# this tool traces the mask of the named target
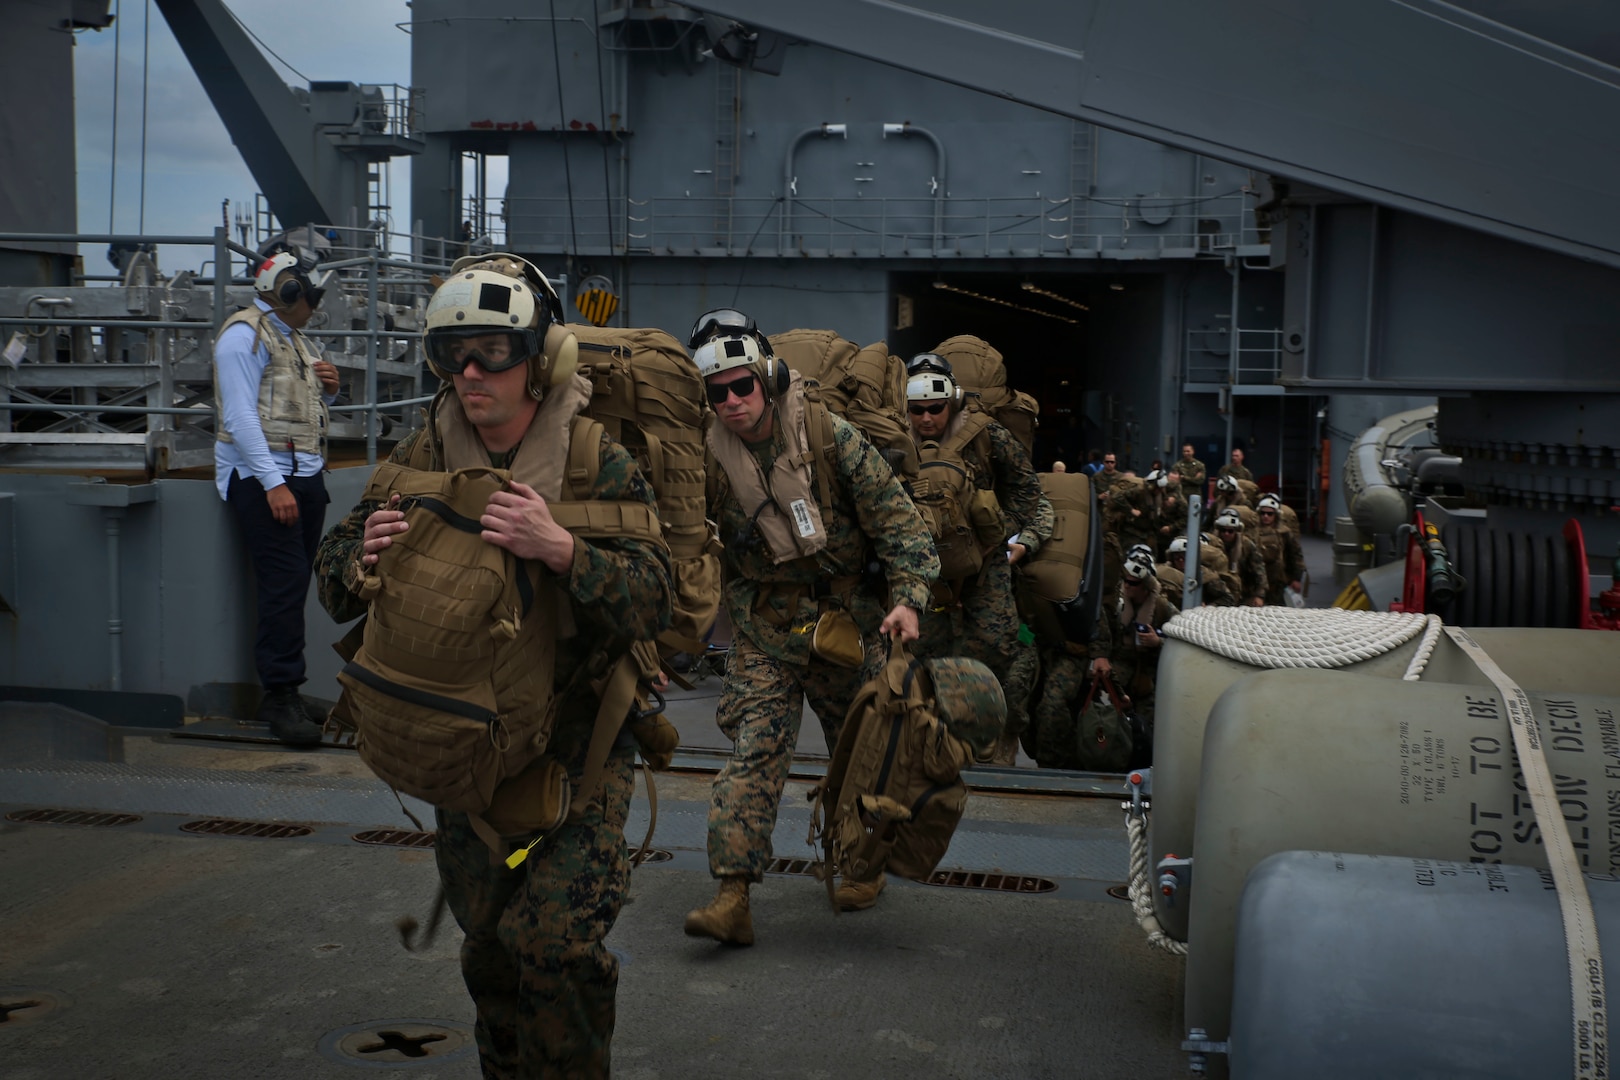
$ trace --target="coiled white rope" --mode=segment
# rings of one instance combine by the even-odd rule
[[[1130,874],[1127,888],[1128,896],[1138,923],[1146,934],[1150,944],[1174,955],[1186,956],[1188,952],[1187,944],[1170,937],[1163,929],[1156,915],[1147,882],[1147,817],[1145,812],[1141,814],[1127,813],[1126,824],[1130,847]]]
[[[1163,626],[1163,633],[1240,662],[1263,668],[1336,668],[1371,659],[1401,646],[1422,632],[1422,637],[1402,681],[1419,681],[1444,629],[1440,617],[1430,614],[1274,607],[1199,608],[1176,615]],[[1155,914],[1148,882],[1147,809],[1136,812],[1127,804],[1126,825],[1129,842],[1129,874],[1127,891],[1136,919],[1152,945],[1175,955],[1187,955],[1188,945],[1168,936]]]
[[[1298,609],[1281,605],[1264,607],[1199,607],[1171,618],[1163,628],[1164,635],[1189,642],[1233,660],[1264,668],[1336,668],[1371,659],[1404,644],[1424,629],[1428,616],[1418,613],[1373,612],[1338,609]]]

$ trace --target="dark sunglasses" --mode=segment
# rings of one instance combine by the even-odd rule
[[[925,414],[930,415],[937,415],[943,412],[946,408],[946,404],[942,402],[931,404],[910,404],[907,409],[911,415],[916,416]]]
[[[724,403],[730,395],[734,395],[740,400],[750,397],[756,389],[757,376],[750,374],[724,384],[706,384],[707,397],[710,404],[717,407]]]

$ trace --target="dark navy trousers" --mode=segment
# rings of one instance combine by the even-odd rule
[[[232,475],[226,498],[240,525],[251,557],[256,586],[257,626],[254,661],[262,687],[300,685],[305,679],[305,606],[317,547],[323,534],[328,495],[323,474],[288,477],[285,482],[298,503],[299,520],[291,526],[279,524],[272,515],[264,489],[256,478]]]

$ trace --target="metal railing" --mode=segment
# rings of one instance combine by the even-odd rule
[[[214,333],[229,311],[252,302],[251,280],[226,274],[204,277],[190,271],[163,277],[147,254],[141,272],[116,285],[57,287],[0,287],[0,349],[11,347],[10,363],[0,363],[0,464],[15,468],[144,468],[153,474],[212,463],[215,420],[212,353]],[[363,439],[368,463],[376,462],[379,442],[390,430],[410,430],[425,400],[418,330],[432,275],[446,271],[446,264],[385,257],[373,249],[363,255],[322,262],[321,269],[334,271],[325,301],[304,331],[340,371],[350,401],[332,408],[339,417],[358,415],[359,423],[334,420],[333,439]],[[255,252],[231,241],[222,226],[211,236],[146,236],[0,234],[0,241],[187,245],[213,248],[206,265],[231,267],[233,255],[256,261]]]
[[[1281,369],[1282,331],[1273,329],[1253,330],[1237,329],[1235,349],[1233,335],[1226,327],[1211,329],[1190,329],[1186,331],[1184,347],[1184,382],[1191,384],[1215,384],[1231,386],[1271,384],[1277,380]]]
[[[994,258],[998,257],[1119,258],[1191,257],[1199,254],[1262,250],[1269,241],[1256,224],[1252,197],[1241,193],[1197,201],[1159,200],[1196,209],[1171,211],[1164,226],[1145,225],[1138,213],[1143,200],[1048,198],[1039,195],[989,198],[879,197],[790,198],[707,195],[607,201],[548,196],[513,196],[505,202],[506,232],[513,248],[526,251],[573,250],[585,254],[642,254],[762,256]]]

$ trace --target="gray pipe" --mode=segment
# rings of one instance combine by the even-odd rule
[[[793,199],[796,195],[796,178],[794,167],[797,148],[802,141],[811,136],[818,135],[825,138],[837,135],[847,139],[847,125],[840,123],[823,123],[802,131],[789,142],[784,160],[783,207],[779,223],[778,255],[785,255],[787,239],[790,232]]]
[[[898,137],[916,135],[927,139],[934,147],[936,154],[936,176],[931,178],[932,194],[934,198],[933,249],[938,252],[942,245],[944,199],[947,193],[947,163],[945,145],[936,135],[927,129],[914,125],[908,121],[899,123],[884,123],[883,134],[885,138],[892,134]]]

